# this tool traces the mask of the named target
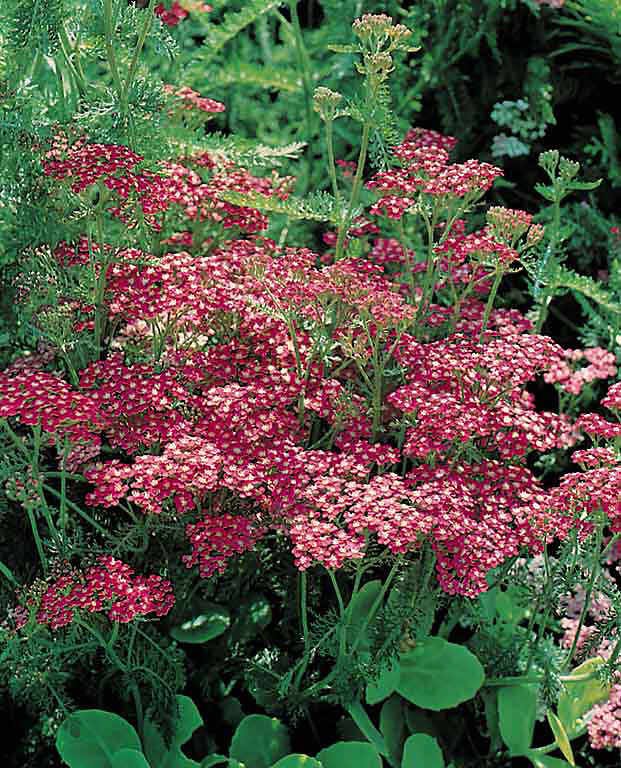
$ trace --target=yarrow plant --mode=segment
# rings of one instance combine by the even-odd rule
[[[351,766],[359,753],[376,765],[443,764],[443,749],[455,765],[474,766],[479,758],[449,742],[431,713],[462,706],[488,734],[486,765],[506,765],[516,756],[546,768],[555,749],[574,765],[571,742],[588,731],[595,748],[618,741],[602,737],[615,705],[621,595],[601,567],[621,524],[618,469],[619,383],[600,401],[618,420],[582,411],[581,390],[617,375],[615,357],[602,347],[566,351],[520,311],[499,304],[503,279],[561,247],[558,230],[549,235],[526,211],[492,205],[478,230],[471,216],[504,171],[477,159],[451,162],[457,139],[415,126],[394,141],[388,82],[398,56],[410,55],[411,30],[383,14],[366,14],[352,24],[352,44],[332,47],[337,54],[354,55],[363,86],[353,99],[319,85],[309,101],[325,127],[328,192],[298,197],[295,178],[250,166],[245,145],[210,139],[205,123],[226,105],[179,82],[146,84],[140,60],[155,23],[161,36],[201,9],[183,5],[124,8],[104,0],[99,47],[92,63],[63,15],[49,37],[59,48],[36,66],[64,65],[69,73],[33,133],[46,204],[67,219],[64,233],[33,243],[13,284],[38,346],[19,350],[0,375],[0,438],[7,457],[0,466],[11,525],[29,540],[27,565],[6,549],[0,569],[8,587],[2,628],[4,680],[22,706],[68,718],[54,728],[59,753],[72,768],[91,747],[111,759],[162,765],[186,739],[187,691],[203,691],[243,732],[243,710],[243,696],[270,714],[312,720],[309,706],[338,705],[367,741],[317,745],[317,764]],[[277,216],[325,223],[324,253],[270,237]],[[98,709],[106,701],[137,725],[116,723],[117,744],[93,747],[89,718],[121,717]],[[96,142],[90,124],[99,70],[106,71],[110,140]],[[336,160],[334,150],[335,120],[361,123],[358,161]],[[545,483],[535,470],[541,455],[566,455],[585,438],[593,442],[570,453],[579,470]],[[558,201],[570,188],[578,169],[556,156],[543,159]],[[553,624],[558,598],[578,588],[584,597],[575,626]],[[177,127],[154,151],[131,115],[138,104],[153,124]],[[266,766],[292,757],[282,726],[272,722]],[[557,412],[543,409],[534,393],[545,384],[555,384],[560,394]],[[574,670],[592,616],[599,646]],[[537,710],[547,713],[551,743],[532,741]],[[67,82],[76,90],[74,108],[55,109]],[[248,759],[237,729],[230,750],[230,759]],[[606,588],[606,616],[594,613],[592,599]],[[275,159],[276,151],[254,144],[254,154]],[[82,674],[90,675],[83,694],[71,684]],[[185,681],[184,664],[203,681]],[[524,564],[543,561],[536,578]],[[372,707],[383,702],[377,730]],[[283,604],[273,612],[265,594]]]

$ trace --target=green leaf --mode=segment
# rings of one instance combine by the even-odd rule
[[[402,699],[398,696],[391,696],[383,705],[380,714],[380,730],[389,754],[397,763],[402,753],[405,734],[405,723],[402,708]]]
[[[321,750],[316,756],[324,768],[382,768],[382,761],[380,756],[373,746],[365,742],[338,742],[325,749]]]
[[[206,642],[215,638],[224,633],[228,628],[230,624],[230,615],[228,610],[221,606],[211,603],[204,606],[202,613],[196,617],[185,622],[179,626],[170,630],[170,635],[176,640],[180,642],[197,644]]]
[[[526,755],[536,768],[571,768],[570,764],[567,761],[545,755],[540,755],[533,751],[531,751]]]
[[[558,716],[569,738],[573,739],[582,734],[585,727],[583,720],[584,715],[590,711],[593,706],[607,700],[610,694],[611,684],[606,684],[594,677],[590,680],[580,680],[572,681],[565,679],[565,690],[561,693],[558,703]],[[581,676],[595,673],[597,667],[605,663],[603,657],[593,657],[572,670],[570,676]]]
[[[272,764],[288,754],[290,750],[290,741],[288,731],[278,719],[258,714],[254,714],[245,717],[238,726],[233,736],[230,749],[230,756],[245,764],[247,768],[269,768]]]
[[[485,677],[483,668],[476,656],[463,646],[450,643],[439,637],[428,637],[418,643],[414,649],[401,656],[401,674],[397,692],[417,706],[428,709],[439,710],[453,707],[473,697],[482,685]]]
[[[261,594],[252,594],[242,600],[239,606],[239,613],[231,629],[231,642],[247,641],[252,639],[259,633],[269,625],[272,619],[272,613],[270,604],[266,597]]]
[[[536,692],[533,686],[521,685],[502,687],[498,693],[499,726],[501,735],[512,756],[522,755],[529,750],[532,740],[536,714]]]
[[[120,716],[102,710],[92,709],[90,710],[79,710],[70,715],[60,726],[56,740],[56,747],[61,757],[70,768],[112,768],[113,754],[126,747],[141,752],[141,742],[133,726]]]
[[[374,705],[387,698],[395,691],[399,683],[401,671],[399,660],[393,660],[392,665],[382,667],[378,680],[369,682],[366,687],[366,702],[370,705]]]
[[[547,718],[556,740],[558,747],[570,764],[571,766],[575,766],[575,761],[569,739],[565,730],[561,722],[554,712],[550,710],[547,713]]]
[[[407,739],[404,745],[403,756],[401,764],[401,768],[444,768],[444,761],[442,751],[437,742],[436,739],[426,734],[414,734]]]
[[[274,764],[271,768],[323,768],[321,763],[317,759],[301,754],[292,754],[284,757]]]
[[[556,198],[556,194],[553,188],[548,186],[545,186],[539,183],[534,184],[534,189],[545,199],[551,202],[555,202]]]
[[[381,581],[377,580],[373,580],[364,584],[363,586],[352,599],[349,607],[350,613],[350,617],[347,635],[349,644],[358,641],[358,648],[362,650],[369,648],[370,644],[368,636],[368,628],[362,633],[362,627],[371,611],[372,607],[381,591],[382,585]],[[362,640],[357,639],[362,635]]]
[[[596,189],[601,184],[602,178],[594,182],[576,182],[572,181],[568,184],[568,188],[574,191],[584,191]]]
[[[124,748],[114,753],[111,764],[113,768],[152,768],[142,752],[127,748]]]
[[[176,698],[179,710],[179,716],[170,746],[167,747],[160,733],[154,724],[150,720],[145,719],[144,730],[145,753],[151,765],[160,768],[198,768],[199,764],[185,756],[180,746],[189,740],[195,730],[203,724],[203,720],[192,699],[186,696],[178,695]]]
[[[526,616],[528,612],[527,607],[520,602],[519,597],[520,593],[517,587],[510,585],[506,591],[499,591],[496,600],[496,609],[500,617],[505,621],[511,624],[515,625],[521,622]]]

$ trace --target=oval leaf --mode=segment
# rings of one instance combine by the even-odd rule
[[[124,748],[124,749],[117,751],[113,756],[111,764],[112,768],[151,768],[143,753],[132,749]]]
[[[561,722],[554,712],[550,710],[547,713],[547,718],[556,740],[556,742],[560,750],[571,766],[575,766],[575,761],[569,739],[565,730]]]
[[[401,667],[400,680],[396,690],[406,699],[417,706],[435,711],[453,707],[473,697],[484,682],[484,670],[476,656],[463,646],[450,643],[439,637],[429,637],[422,641],[411,651],[401,656]]]
[[[502,739],[510,751],[511,756],[517,756],[525,754],[531,746],[536,715],[536,692],[533,686],[518,685],[501,688],[498,693],[499,726]]]
[[[254,714],[245,717],[238,726],[233,736],[230,749],[230,756],[245,764],[247,768],[268,768],[290,752],[290,741],[288,732],[284,725],[278,720],[264,715]]]
[[[101,710],[93,709],[91,710],[78,710],[68,717],[60,726],[56,740],[56,747],[61,757],[70,768],[111,768],[114,753],[126,748],[142,752],[140,740],[133,726],[121,717],[115,714]]]
[[[339,742],[319,752],[316,757],[318,761],[322,764],[323,768],[382,768],[382,761],[380,755],[371,744],[364,742],[355,742]]]
[[[198,616],[185,622],[179,626],[171,629],[170,634],[174,639],[180,642],[197,644],[207,642],[224,633],[228,628],[230,624],[230,615],[228,610],[221,606],[214,604],[208,604]]]
[[[348,643],[358,642],[358,649],[368,649],[370,644],[368,636],[368,625],[361,637],[360,641],[361,630],[382,588],[382,583],[378,580],[373,580],[364,584],[351,601],[349,625],[347,631]]]
[[[610,683],[606,684],[595,678],[588,680],[565,680],[565,690],[560,695],[558,705],[558,716],[569,738],[573,739],[582,734],[585,727],[583,720],[584,715],[590,711],[593,706],[605,701],[609,698],[611,687]],[[603,657],[595,657],[586,661],[571,671],[570,676],[581,676],[595,673],[597,667],[605,663]]]
[[[571,768],[570,764],[567,761],[545,755],[541,755],[535,752],[529,752],[527,756],[536,768]]]
[[[400,664],[398,660],[394,660],[391,666],[383,667],[377,680],[369,682],[366,687],[366,700],[369,705],[374,705],[389,697],[396,689],[399,683],[401,672]]]
[[[301,754],[292,754],[284,757],[272,766],[272,768],[323,768],[321,763],[317,759]]]
[[[435,738],[428,735],[419,733],[410,736],[405,742],[404,747],[401,768],[444,768],[444,761],[442,752]]]

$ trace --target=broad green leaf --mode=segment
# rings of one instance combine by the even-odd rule
[[[383,667],[377,680],[369,682],[366,687],[366,702],[370,705],[374,705],[387,698],[395,691],[398,686],[401,672],[399,660],[395,659],[390,666]]]
[[[548,722],[552,730],[560,750],[571,766],[575,766],[575,761],[569,739],[565,730],[561,722],[554,712],[550,710],[547,713]]]
[[[201,614],[170,630],[170,635],[179,642],[198,644],[207,642],[224,633],[230,625],[230,615],[228,609],[215,604],[208,604],[204,606]]]
[[[203,720],[192,699],[186,696],[178,695],[177,700],[179,712],[179,716],[170,746],[167,747],[159,731],[152,722],[145,718],[144,731],[145,753],[151,765],[160,768],[198,768],[199,764],[185,756],[181,749],[182,745],[190,739],[194,731],[203,724]]]
[[[517,588],[510,585],[506,591],[499,591],[496,601],[496,608],[499,615],[504,621],[514,625],[519,623],[526,617],[528,610],[518,599],[519,594]]]
[[[405,723],[402,708],[402,704],[403,700],[398,696],[391,696],[382,706],[380,714],[380,731],[389,754],[396,762],[400,759],[402,753],[405,736]]]
[[[290,752],[290,741],[288,731],[278,719],[258,714],[254,714],[245,717],[238,726],[233,736],[230,749],[230,756],[245,764],[246,768],[268,768]]]
[[[274,764],[271,768],[322,768],[322,764],[315,758],[300,754],[292,754],[284,757]]]
[[[127,748],[124,748],[114,753],[111,764],[113,768],[152,768],[142,752]]]
[[[405,708],[405,716],[407,727],[411,733],[424,733],[434,737],[439,736],[439,729],[428,713],[421,709],[410,707],[408,704]]]
[[[364,742],[339,742],[319,752],[316,757],[324,768],[382,768],[382,761],[380,755],[371,744]]]
[[[407,739],[404,745],[401,768],[444,768],[444,761],[442,751],[437,742],[436,739],[426,734],[414,734]]]
[[[90,710],[79,710],[70,715],[60,726],[56,740],[56,747],[61,757],[70,768],[112,768],[112,761],[114,753],[126,748],[142,752],[141,742],[133,726],[120,716],[103,710],[92,709]]]
[[[490,742],[490,752],[496,752],[502,747],[502,740],[499,725],[498,700],[498,691],[493,688],[483,688],[480,693],[482,699],[484,703],[485,718]]]
[[[401,656],[401,673],[397,692],[417,706],[428,709],[437,710],[451,708],[473,697],[482,685],[485,677],[483,668],[476,656],[463,646],[448,642],[438,637],[428,637],[418,643],[414,649]]]
[[[536,691],[533,686],[521,685],[502,687],[498,693],[499,726],[501,735],[512,756],[523,755],[531,746],[536,715]]]
[[[583,720],[584,715],[588,713],[593,706],[607,700],[610,694],[611,685],[603,683],[595,677],[589,680],[565,680],[565,686],[566,690],[561,693],[558,704],[558,716],[569,738],[573,739],[582,734],[585,727]],[[594,657],[586,661],[572,670],[570,677],[594,674],[598,666],[604,665],[604,659],[600,657]]]
[[[231,642],[246,641],[251,640],[259,633],[269,625],[272,619],[272,613],[270,604],[267,598],[261,594],[251,594],[240,602],[238,616],[234,622],[231,631]]]
[[[351,600],[349,624],[347,636],[350,643],[357,641],[361,633],[361,629],[369,614],[382,588],[382,583],[378,580],[373,580],[366,583]],[[369,643],[367,629],[362,635],[363,640],[358,642],[358,648],[362,650],[369,648]]]
[[[540,755],[531,750],[527,755],[526,755],[536,768],[572,768],[568,762],[564,760],[546,755]]]

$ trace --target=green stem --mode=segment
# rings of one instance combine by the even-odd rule
[[[403,559],[403,555],[399,555],[392,567],[389,574],[361,626],[357,637],[352,646],[350,653],[353,654],[362,640],[366,630],[373,619],[390,586],[390,585],[400,566]]]
[[[500,687],[533,684],[540,684],[546,679],[542,676],[532,675],[522,675],[520,676],[511,676],[499,678],[489,678],[485,680],[483,687]],[[564,683],[579,682],[585,682],[590,680],[597,679],[597,675],[592,672],[575,675],[567,675],[559,676],[559,680]]]
[[[65,498],[65,502],[69,508],[73,509],[77,513],[100,533],[110,540],[114,540],[114,539],[105,528],[104,528],[78,506],[67,498]],[[42,488],[51,493],[59,499],[62,498],[60,493],[52,487],[44,483]]]
[[[145,11],[146,17],[135,49],[132,58],[125,83],[122,88],[120,97],[123,114],[127,114],[128,105],[127,103],[129,91],[133,81],[139,57],[141,53],[148,33],[153,19],[153,10],[155,6],[155,0],[150,0],[147,8]]]
[[[112,0],[103,0],[104,6],[104,19],[105,43],[107,58],[116,91],[121,103],[122,86],[115,55],[113,44],[114,32],[112,20]]]
[[[127,672],[127,666],[120,658],[113,648],[114,642],[116,635],[113,627],[113,633],[109,642],[107,641],[101,633],[91,625],[78,618],[74,618],[74,623],[82,627],[92,634],[98,641],[100,645],[120,671]],[[115,624],[117,634],[118,632],[118,624]]]
[[[312,100],[312,89],[310,68],[310,64],[307,51],[305,47],[297,11],[297,4],[296,0],[289,0],[289,4],[292,26],[293,27],[297,58],[302,77],[305,102],[305,108],[308,137],[308,150],[310,159],[310,148],[314,132]]]
[[[370,123],[364,122],[361,143],[356,173],[353,184],[351,196],[344,222],[340,222],[335,253],[335,261],[341,259],[343,254],[343,244],[348,232],[351,221],[352,213],[358,200],[362,183],[362,179],[369,142],[370,128]]]
[[[579,638],[587,613],[591,606],[591,599],[596,579],[600,569],[601,547],[604,523],[603,520],[603,514],[600,509],[600,519],[597,527],[595,543],[593,551],[594,561],[587,588],[575,635],[569,652],[565,660],[562,665],[562,669],[568,668],[575,654],[579,640]]]
[[[398,765],[394,760],[387,747],[383,736],[375,727],[366,711],[359,700],[346,706],[347,711],[350,715],[352,719],[368,740],[376,749],[388,762],[394,768]]]
[[[335,203],[335,211],[337,220],[340,226],[340,202],[334,154],[333,141],[333,120],[326,120],[326,139],[328,159],[328,170],[332,186]]]
[[[484,339],[484,335],[498,289],[503,276],[503,271],[497,266],[495,277],[485,307],[482,321],[481,332],[479,338],[479,343],[483,345]]]

